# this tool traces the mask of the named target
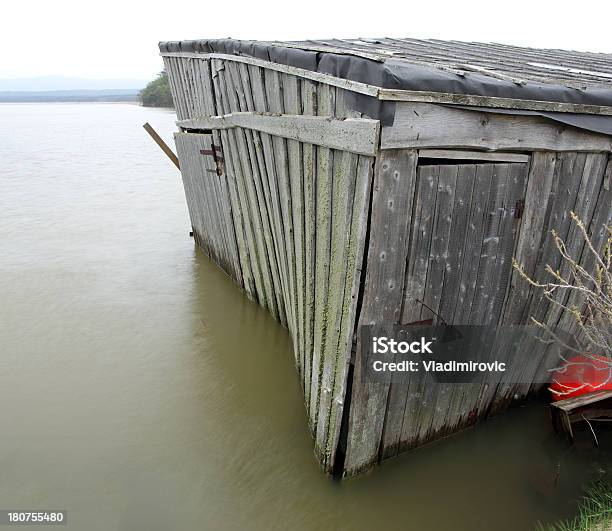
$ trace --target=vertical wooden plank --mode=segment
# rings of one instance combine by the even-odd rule
[[[328,301],[326,312],[328,319],[322,363],[318,419],[315,443],[318,453],[325,467],[331,456],[326,446],[330,427],[329,421],[330,417],[335,375],[339,356],[339,340],[341,333],[342,318],[345,307],[346,285],[348,250],[350,241],[351,209],[353,204],[358,156],[353,153],[334,151],[331,215],[331,242],[328,293]]]
[[[218,178],[219,192],[221,200],[221,209],[224,220],[228,253],[231,261],[231,270],[230,274],[239,285],[243,288],[243,281],[235,227],[234,226],[234,218],[232,210],[229,187],[225,165],[222,165],[223,169],[222,173]],[[213,141],[213,145],[222,146],[221,136],[219,131],[213,131],[212,135]]]
[[[448,267],[445,278],[444,292],[439,312],[448,324],[454,323],[455,311],[460,290],[460,282],[464,267],[469,268],[471,264],[464,264],[463,262],[466,245],[468,223],[474,185],[475,165],[458,165],[452,222],[450,233],[448,255]]]
[[[449,264],[448,260],[454,201],[458,168],[456,165],[439,166],[437,190],[437,197],[435,205],[435,212],[428,267],[425,285],[424,301],[435,313],[424,307],[421,315],[423,319],[433,318],[437,323],[442,297],[442,291],[445,281],[445,277]],[[442,316],[445,321],[449,316]]]
[[[255,299],[267,308],[270,288],[262,268],[263,259],[259,256],[261,248],[261,228],[256,210],[249,198],[249,192],[248,183],[252,183],[250,166],[246,157],[243,134],[242,130],[236,128],[228,130],[229,147],[224,146],[224,153],[230,153],[232,158],[235,177],[237,196],[240,203],[245,230],[247,254],[248,259],[253,275],[254,293]],[[225,96],[225,113],[233,112],[239,110],[235,94],[230,91],[232,87],[228,87],[229,74],[226,67],[219,71],[217,76],[219,89]]]
[[[254,178],[255,189],[263,227],[263,234],[266,245],[267,252],[278,319],[285,327],[287,325],[283,287],[279,264],[279,256],[280,248],[275,230],[269,187],[269,181],[260,133],[256,131],[245,131],[249,145],[252,160],[255,165]],[[235,83],[242,84],[243,96],[241,103],[241,109],[248,111],[253,111],[257,110],[253,95],[254,91],[251,85],[250,73],[247,65],[242,63],[236,63],[231,71],[235,77]]]
[[[295,342],[299,361],[298,365],[300,369],[300,379],[303,387],[305,380],[305,375],[304,326],[305,317],[304,304],[304,277],[305,273],[304,250],[304,209],[302,144],[294,140],[287,140],[286,145],[290,180],[289,187],[289,194],[291,198],[291,211],[293,235],[293,250],[295,274],[295,307],[296,319]],[[285,74],[281,75],[283,91],[283,109],[286,114],[302,114],[302,100],[300,90],[300,85],[296,76]]]
[[[486,228],[485,224],[488,212],[488,201],[492,178],[492,165],[475,165],[475,176],[470,213],[467,238],[462,270],[459,295],[453,320],[454,324],[479,324],[471,319],[471,312],[474,299],[476,293],[480,259],[484,236]]]
[[[279,319],[279,315],[276,300],[273,275],[273,266],[276,262],[271,240],[265,203],[261,189],[261,177],[255,148],[251,131],[240,128],[234,128],[234,135],[236,140],[243,172],[245,197],[253,227],[255,258],[258,262],[258,267],[261,274],[263,293],[260,299],[262,305],[270,311],[274,318]],[[238,69],[236,64],[228,61],[226,65],[226,76],[225,80],[230,100],[234,108],[244,111],[249,110],[247,104]]]
[[[414,211],[412,215],[410,245],[406,272],[401,323],[410,323],[421,319],[423,307],[418,301],[424,299],[432,236],[434,215],[438,184],[439,166],[423,166],[418,169],[418,175]]]
[[[285,252],[285,236],[279,191],[279,181],[277,173],[272,136],[264,133],[259,134],[266,169],[267,181],[266,195],[268,199],[267,206],[270,216],[271,226],[282,291],[283,307],[287,326],[289,329],[292,317],[290,303],[290,298],[287,256]],[[249,69],[254,107],[257,112],[268,112],[267,96],[263,69],[250,65]]]
[[[370,241],[363,301],[359,325],[381,322],[399,322],[401,313],[403,288],[402,281],[405,272],[409,230],[416,177],[417,152],[408,150],[382,151],[377,166],[373,194]],[[345,466],[346,474],[352,475],[367,468],[377,460],[381,442],[388,391],[388,385],[375,384],[361,381],[361,363],[362,349],[358,339]]]
[[[435,313],[424,307],[422,318],[432,318],[440,324],[439,319],[435,314],[439,314],[445,285],[445,278],[449,265],[448,261],[454,202],[458,169],[457,165],[446,165],[439,168],[438,184],[428,269],[424,301]],[[428,403],[419,419],[419,438],[424,441],[429,439],[440,428],[450,395],[451,386],[438,383],[429,378],[425,379],[426,387],[423,391]],[[442,318],[447,319],[447,315]]]
[[[333,166],[333,151],[327,148],[317,147],[316,214],[316,231],[315,252],[316,256],[313,348],[311,380],[310,409],[311,428],[315,434],[318,417],[323,360],[327,330],[327,314],[329,275],[329,264],[331,248],[331,228],[330,224],[331,214],[331,202],[333,178],[332,174]],[[331,116],[335,105],[334,101],[335,95],[334,88],[327,85],[319,84],[318,89],[318,115]]]
[[[403,293],[402,312],[401,322],[405,324],[421,320],[423,307],[418,301],[424,300],[431,245],[433,234],[439,173],[439,166],[430,166],[418,167],[413,210],[409,230],[411,234],[409,243]],[[427,378],[420,374],[406,374],[406,383],[391,384],[388,401],[387,426],[385,433],[385,450],[382,457],[391,457],[398,452],[403,441],[412,441],[418,437],[423,395],[434,390],[426,388]]]
[[[573,208],[580,183],[586,157],[586,154],[568,153],[559,153],[557,157],[553,194],[549,200],[548,210],[549,214],[541,240],[542,243],[534,276],[538,280],[543,281],[548,275],[545,270],[547,264],[555,270],[559,267],[560,258],[551,235],[551,230],[555,230],[563,240],[567,237],[570,222],[569,211]],[[527,314],[539,320],[545,320],[550,304],[545,298],[538,295],[533,297]]]
[[[550,152],[534,152],[531,158],[530,170],[527,179],[525,202],[515,253],[515,258],[529,276],[534,274],[538,253],[544,228],[546,209],[552,191],[556,160],[555,154]],[[531,295],[531,287],[520,276],[517,272],[513,271],[510,281],[510,290],[504,305],[502,321],[507,324],[513,323],[518,324],[525,323],[528,318],[525,314],[526,305]]]
[[[332,395],[332,405],[329,422],[329,432],[326,455],[330,456],[328,463],[328,469],[333,470],[337,453],[347,388],[347,380],[351,358],[353,339],[356,327],[356,316],[359,290],[362,280],[362,267],[369,216],[370,192],[372,183],[374,158],[359,156],[355,178],[355,190],[351,213],[349,238],[347,244],[347,266],[344,301],[340,323],[340,331],[338,341],[338,357]]]
[[[502,217],[500,223],[500,238],[494,271],[494,281],[487,312],[490,317],[490,323],[501,324],[503,305],[508,293],[512,268],[512,259],[517,243],[517,236],[520,224],[521,206],[524,202],[527,170],[527,166],[523,164],[509,164],[509,170],[506,196],[502,210]]]
[[[316,256],[315,252],[316,242],[315,236],[316,232],[316,147],[311,144],[302,144],[303,159],[304,227],[304,340],[303,347],[305,360],[304,383],[305,403],[310,412],[313,359],[313,343],[315,300],[315,286],[314,279],[316,267]],[[317,88],[314,82],[307,80],[303,80],[301,93],[302,97],[302,107],[304,115],[315,115],[317,110]]]
[[[177,154],[180,160],[185,161],[181,168],[181,173],[185,195],[192,227],[194,232],[200,232],[202,229],[200,225],[200,213],[196,203],[195,194],[192,187],[191,180],[190,169],[188,163],[187,152],[188,148],[184,139],[184,134],[180,133],[174,133],[175,144],[177,149]]]
[[[509,164],[499,164],[497,165],[486,165],[491,173],[491,182],[489,196],[486,205],[486,213],[483,237],[478,269],[478,274],[475,291],[470,314],[470,322],[476,324],[491,324],[491,316],[487,312],[494,282],[496,261],[499,244],[499,235],[503,206],[503,201],[508,183],[509,173]]]
[[[235,152],[232,148],[232,144],[229,132],[221,129],[221,134],[224,157],[224,166],[226,172],[236,238],[245,293],[252,299],[256,298],[256,289],[249,256],[246,225],[239,196],[236,174],[239,169],[235,164]],[[215,89],[216,107],[224,114],[228,108],[225,94],[221,89],[219,72],[224,66],[221,61],[213,60],[211,64],[213,81]]]
[[[293,341],[295,362],[298,373],[302,374],[300,363],[297,335],[298,319],[297,310],[295,250],[294,246],[291,186],[291,175],[287,150],[287,140],[274,136],[271,140],[273,149],[281,217],[281,222],[283,226],[284,242],[284,252],[286,259],[286,267],[285,272],[287,276],[288,296],[285,307],[288,319],[288,325]],[[270,112],[282,114],[284,110],[283,92],[281,73],[270,70],[265,70],[264,75],[267,106]]]

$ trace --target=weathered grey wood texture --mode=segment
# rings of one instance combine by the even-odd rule
[[[611,163],[608,154],[534,152],[530,165],[520,163],[424,165],[404,168],[401,173],[406,180],[399,195],[394,179],[385,179],[378,160],[373,201],[370,253],[368,257],[361,323],[373,322],[368,313],[373,307],[374,320],[404,324],[437,317],[416,301],[423,301],[450,324],[479,324],[510,325],[527,324],[531,316],[571,332],[572,320],[555,306],[541,297],[510,266],[514,255],[529,274],[544,280],[546,263],[557,269],[560,265],[550,234],[553,229],[568,243],[568,247],[585,268],[592,268],[591,254],[587,252],[575,226],[569,223],[569,211],[575,211],[585,223],[597,246],[603,246],[605,235],[604,225],[612,223]],[[403,384],[374,384],[360,381],[361,349],[358,337],[344,474],[353,475],[367,469],[374,463],[466,427],[524,397],[539,384],[510,384],[514,381],[532,381],[546,356],[545,347],[533,352],[532,362],[520,368],[522,379],[511,373],[494,384],[440,384],[420,375],[411,374]],[[408,216],[398,216],[388,209],[384,194],[392,195]],[[496,360],[512,353],[511,346],[495,342]],[[382,161],[397,153],[410,154],[408,150],[382,152]],[[376,271],[381,269],[397,271],[390,278]],[[521,200],[525,208],[519,220],[516,216]]]
[[[199,96],[184,73],[186,65],[204,61],[185,60],[181,71],[172,66],[172,79],[181,87],[176,94],[183,121],[179,125],[202,130],[213,128],[219,150],[214,152],[218,160],[215,166],[211,134],[184,132],[176,135],[189,209],[197,240],[211,257],[244,287],[247,294],[288,327],[294,342],[295,363],[302,384],[317,454],[325,470],[331,470],[338,441],[354,330],[374,160],[372,156],[378,141],[377,121],[361,120],[346,107],[344,90],[251,65],[215,60],[205,67],[194,69],[209,73],[215,107],[196,102]],[[298,123],[317,124],[319,137],[292,128],[290,116],[285,124],[280,115],[304,116]],[[206,118],[207,111],[217,116],[239,117],[229,123],[230,118]],[[330,145],[340,146],[345,142],[345,150],[331,149]],[[355,141],[351,147],[346,142],[352,135]],[[268,120],[263,127],[258,119]]]
[[[349,107],[346,88],[262,66],[261,61],[164,57],[179,118],[187,129],[175,137],[194,234],[198,243],[244,290],[289,329],[317,455],[325,471],[353,475],[386,458],[461,429],[527,395],[536,385],[511,383],[443,385],[412,377],[401,384],[363,384],[360,375],[359,324],[384,322],[407,323],[433,317],[417,300],[421,300],[453,324],[524,324],[531,315],[571,330],[572,321],[532,290],[510,267],[514,255],[529,274],[542,277],[545,265],[559,266],[549,235],[554,228],[588,267],[593,267],[567,214],[572,208],[587,223],[596,245],[604,241],[604,224],[612,221],[610,138],[554,125],[538,118],[501,116],[415,103],[399,105],[395,125],[382,131],[381,148],[376,158],[345,149],[333,149],[329,143],[282,132],[282,127],[267,131],[247,120],[216,126],[223,116],[315,116],[333,120],[361,118]],[[534,352],[533,362],[522,368],[526,382],[538,369],[544,352]],[[496,150],[523,152],[496,156]],[[492,150],[479,159],[476,150]],[[471,149],[449,154],[446,149]]]
[[[612,137],[585,131],[551,121],[541,117],[481,112],[459,109],[428,103],[398,103],[396,109],[396,113],[393,125],[382,129],[381,148],[386,149],[408,148],[412,149],[435,148],[473,149],[501,151],[505,150],[530,151],[612,151]]]

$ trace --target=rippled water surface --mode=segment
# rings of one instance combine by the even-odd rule
[[[82,531],[145,530],[365,530],[370,529],[530,531],[537,520],[550,521],[571,514],[586,479],[605,474],[610,462],[609,450],[594,450],[586,434],[572,450],[550,433],[546,409],[540,404],[519,408],[463,433],[393,460],[369,474],[340,484],[322,476],[313,453],[287,332],[240,292],[194,245],[179,174],[140,127],[147,120],[171,143],[175,117],[171,112],[125,104],[0,104],[0,508],[67,509],[70,529]]]

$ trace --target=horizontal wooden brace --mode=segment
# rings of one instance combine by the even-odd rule
[[[163,57],[171,57],[205,59],[219,59],[243,63],[261,67],[293,75],[375,97],[381,100],[390,101],[441,103],[452,105],[465,105],[500,108],[541,111],[607,115],[612,115],[612,107],[594,105],[509,98],[475,95],[458,94],[428,91],[389,89],[336,77],[331,75],[291,66],[249,57],[215,53],[166,52],[159,54]]]
[[[272,135],[339,150],[370,156],[374,156],[378,150],[379,126],[379,121],[375,120],[357,118],[337,119],[330,117],[319,116],[275,114],[251,112],[237,112],[221,116],[203,117],[179,121],[176,124],[183,129],[208,130],[226,129],[235,127],[239,127],[258,131]]]
[[[447,93],[437,92],[387,89],[379,88],[378,100],[435,103],[441,103],[451,105],[466,105],[480,107],[486,107],[554,112],[561,112],[604,115],[612,115],[612,107],[594,105],[544,101],[498,97]]]
[[[565,151],[608,152],[612,151],[612,137],[587,131],[555,122],[538,116],[499,114],[460,109],[427,103],[410,103],[405,102],[397,104],[393,126],[383,127],[381,133],[381,149],[457,149],[491,151]]]

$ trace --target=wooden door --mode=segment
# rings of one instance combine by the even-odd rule
[[[527,165],[523,163],[431,164],[425,163],[418,166],[408,251],[402,315],[402,323],[408,323],[431,318],[440,323],[440,316],[447,324],[498,324],[511,275],[512,260],[524,199]]]

